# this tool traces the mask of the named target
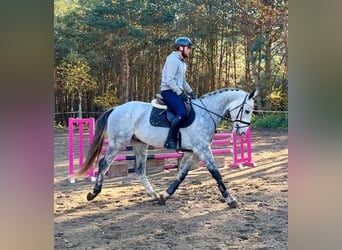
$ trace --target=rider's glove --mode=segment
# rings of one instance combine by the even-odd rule
[[[178,96],[180,97],[182,101],[187,101],[188,100],[188,96],[184,93],[182,93]]]
[[[191,100],[192,99],[196,99],[196,96],[194,92],[191,92],[190,95]]]

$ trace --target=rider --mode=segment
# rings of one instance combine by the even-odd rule
[[[195,100],[196,96],[188,83],[185,78],[186,69],[186,65],[184,59],[188,57],[191,51],[192,47],[192,43],[190,39],[186,37],[178,37],[175,41],[175,49],[166,59],[162,72],[162,77],[161,81],[160,92],[165,102],[170,109],[176,114],[175,118],[171,121],[170,128],[167,138],[165,142],[164,147],[171,149],[177,149],[177,136],[182,119],[184,119],[186,115],[186,110],[184,102],[188,99],[187,93],[191,96],[189,97]]]

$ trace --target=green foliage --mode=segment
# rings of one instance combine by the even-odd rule
[[[271,93],[270,94],[269,98],[266,99],[270,102],[270,103],[272,111],[273,110],[282,110],[287,109],[288,105],[288,100],[287,95],[281,87],[277,87],[279,88],[273,88]]]
[[[253,115],[251,120],[252,128],[263,128],[282,129],[287,129],[288,127],[288,113],[272,113],[270,114]]]
[[[57,17],[65,15],[76,9],[78,5],[76,1],[72,1],[58,0],[54,0],[54,11],[55,17]]]
[[[117,99],[112,92],[106,92],[103,96],[99,96],[95,97],[94,102],[94,104],[100,107],[105,110],[119,104],[120,102],[121,101]]]
[[[82,61],[78,61],[70,63],[65,62],[58,66],[56,70],[55,78],[57,82],[64,82],[64,88],[67,93],[84,93],[87,91],[95,90],[96,86],[96,83],[89,73],[90,72],[90,68],[86,62]]]
[[[223,120],[218,126],[219,129],[227,129],[231,130],[231,126],[230,122],[226,121],[228,120]]]

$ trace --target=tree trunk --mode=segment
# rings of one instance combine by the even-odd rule
[[[79,101],[78,110],[78,118],[82,118],[82,91],[80,90],[78,90],[78,97]]]
[[[234,86],[236,89],[237,83],[237,75],[236,70],[237,72],[236,65],[236,49],[234,41],[233,44],[233,74]]]
[[[284,37],[285,53],[284,57],[285,73],[285,79],[288,79],[288,24],[287,19],[288,15],[288,11],[286,8],[283,19],[283,23],[284,31],[283,29]],[[288,0],[284,1],[284,5],[288,6],[287,5],[287,1]],[[287,90],[287,85],[286,88]]]
[[[123,85],[122,88],[122,102],[125,103],[129,101],[129,85],[130,71],[128,54],[128,50],[127,46],[124,46],[123,49],[123,56],[122,65],[123,69],[122,80]]]
[[[253,80],[254,82],[255,88],[259,90],[259,92],[260,94],[260,84],[257,67],[256,62],[258,60],[254,60],[253,57],[253,52],[251,51],[251,47],[252,43],[251,38],[247,36],[246,39],[246,45],[248,52],[249,60],[246,61],[252,62],[250,64],[250,65],[252,69]],[[256,105],[258,110],[262,110],[261,96],[262,95],[258,94],[256,98]]]
[[[250,59],[251,57],[249,53],[250,49],[250,45],[247,38],[246,37],[245,54],[245,83],[246,89],[248,89],[250,84],[250,64],[251,66]]]
[[[271,51],[272,39],[270,36],[270,31],[268,30],[266,30],[265,35],[266,35],[265,54],[265,96],[267,101],[266,102],[265,108],[268,110],[271,110],[271,100],[267,98],[271,93],[272,89],[271,76]]]
[[[220,51],[219,56],[219,60],[218,75],[217,86],[218,84],[219,88],[222,88],[224,84],[223,85],[222,79],[223,63],[224,55],[224,51],[223,40],[224,36],[223,35],[223,30],[220,35],[220,41],[219,41],[221,45],[219,51]]]

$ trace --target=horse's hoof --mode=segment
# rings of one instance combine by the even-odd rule
[[[160,202],[159,198],[155,198],[151,199],[152,204],[155,205],[159,205],[160,203]]]
[[[232,202],[228,203],[229,207],[232,208],[237,208],[238,204],[234,199]]]
[[[166,205],[166,200],[163,195],[160,195],[159,201],[159,205]]]
[[[96,196],[95,194],[89,192],[87,196],[87,200],[89,201],[93,200]]]

